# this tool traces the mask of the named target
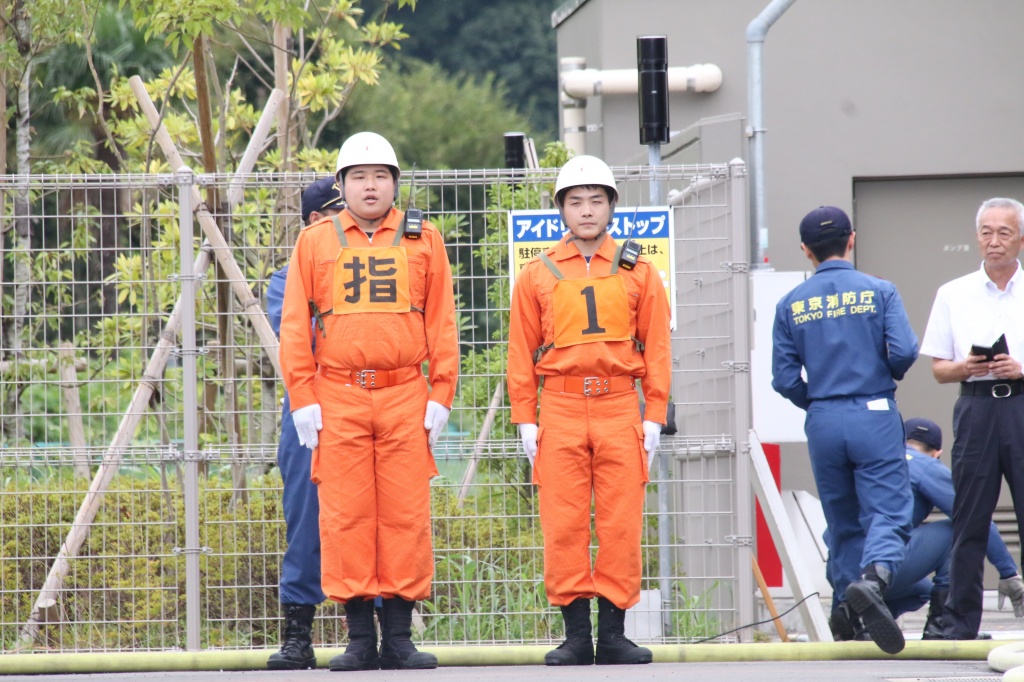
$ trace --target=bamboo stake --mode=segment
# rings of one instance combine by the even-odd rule
[[[773,623],[782,642],[788,642],[788,635],[782,623],[776,607],[772,598],[769,592],[758,563],[756,557],[751,556],[751,560],[753,572],[765,602],[766,606],[773,618]]]
[[[253,326],[269,358],[280,378],[281,372],[278,356],[279,342],[259,301],[250,288],[213,216],[202,205],[202,199],[198,189],[192,186],[192,199],[197,208],[196,214],[206,239],[210,242],[217,262],[227,274],[232,290],[241,307],[240,314],[245,315]],[[151,125],[156,128],[155,137],[170,166],[177,169],[185,166],[165,127],[159,122],[159,115],[148,94],[141,77],[133,76],[129,80],[130,86]]]
[[[66,341],[60,344],[59,357],[59,371],[65,404],[65,414],[68,420],[68,437],[73,456],[73,471],[76,478],[89,478],[90,474],[89,464],[87,456],[78,379],[74,361],[74,348],[71,342]]]
[[[251,172],[256,160],[263,149],[272,126],[277,116],[281,101],[285,97],[285,92],[275,87],[270,94],[262,114],[254,130],[246,149],[241,158],[236,173],[236,178],[231,182],[228,192],[228,202],[232,209],[242,202],[245,182],[243,176]]]
[[[494,423],[498,409],[502,403],[504,383],[499,381],[492,396],[487,413],[474,448],[474,452],[464,476],[458,497],[458,506],[461,507],[467,495],[475,475],[478,459],[482,455],[483,449]]]
[[[56,557],[27,622],[22,628],[20,637],[23,642],[31,643],[36,639],[45,609],[57,600],[65,578],[70,570],[70,559],[76,557],[88,534],[99,508],[104,493],[117,470],[120,461],[146,411],[150,399],[157,387],[157,377],[162,375],[172,348],[176,346],[176,339],[183,313],[182,300],[179,296],[129,405],[88,490],[66,538]],[[212,250],[209,244],[204,244],[195,263],[194,274],[198,277],[209,268]]]

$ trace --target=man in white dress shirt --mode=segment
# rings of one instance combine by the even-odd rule
[[[960,383],[953,418],[952,474],[955,487],[950,590],[943,616],[945,639],[976,639],[982,613],[983,567],[990,525],[1004,476],[1012,493],[1019,532],[1024,533],[1024,379],[1021,362],[1024,357],[1024,273],[1018,260],[1024,233],[1024,205],[1014,199],[992,198],[982,203],[976,220],[977,240],[983,260],[980,270],[942,285],[936,294],[920,352],[933,357],[932,371],[938,383]],[[995,343],[1005,338],[1005,347]]]

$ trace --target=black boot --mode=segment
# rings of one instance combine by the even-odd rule
[[[835,641],[849,641],[854,639],[855,635],[855,631],[848,607],[846,603],[840,603],[832,611],[829,620],[829,624],[831,632]]]
[[[596,649],[596,664],[600,665],[617,664],[644,664],[651,663],[653,659],[652,652],[648,649],[637,645],[625,637],[624,632],[625,611],[617,607],[604,597],[598,595],[598,635]]]
[[[846,591],[846,602],[855,614],[859,616],[872,640],[885,652],[891,654],[899,653],[905,646],[905,640],[902,632],[884,602],[884,595],[890,580],[889,570],[877,565],[870,565],[864,571],[860,579],[849,584]]]
[[[293,604],[283,604],[285,621],[284,639],[280,651],[273,654],[268,658],[267,667],[271,670],[291,670],[312,669],[316,667],[316,659],[312,646],[311,631],[316,607],[312,606]]]
[[[349,642],[344,653],[333,657],[329,663],[330,671],[347,671],[376,670],[381,668],[381,662],[377,649],[377,635],[373,620],[374,610],[374,602],[372,598],[358,598],[348,600],[344,605],[349,637]]]
[[[933,587],[931,594],[928,612],[922,635],[922,640],[939,640],[944,639],[943,632],[944,623],[942,617],[945,602],[948,595],[948,589]]]
[[[549,666],[578,665],[592,665],[594,661],[594,647],[590,617],[590,600],[582,597],[576,599],[568,605],[560,607],[565,627],[566,638],[557,648],[545,654],[545,664]]]
[[[389,598],[383,600],[381,615],[381,624],[382,642],[380,651],[381,668],[386,670],[409,669],[434,669],[439,665],[435,655],[417,650],[411,640],[412,613],[415,602],[406,600],[400,597]]]
[[[852,613],[848,605],[844,602],[838,605],[832,612],[829,621],[829,625],[835,642],[846,641],[871,641],[870,635],[865,628],[859,616]]]

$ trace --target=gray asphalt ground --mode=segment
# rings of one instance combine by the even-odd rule
[[[294,672],[248,671],[215,672],[133,673],[93,675],[58,675],[8,676],[0,678],[5,682],[289,682],[341,680],[346,682],[439,681],[470,682],[474,681],[511,682],[542,680],[549,682],[649,681],[662,682],[789,682],[796,680],[818,682],[967,682],[1001,679],[1002,675],[991,670],[984,661],[939,661],[876,660],[868,661],[709,663],[669,663],[640,666],[591,666],[584,668],[551,668],[539,666],[473,668],[444,668],[428,671],[376,671],[353,673],[332,673],[326,670]]]

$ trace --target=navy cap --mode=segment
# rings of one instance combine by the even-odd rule
[[[334,177],[325,177],[315,181],[303,192],[301,201],[302,219],[304,223],[308,223],[311,213],[315,211],[322,211],[329,208],[342,209],[344,205],[338,186]]]
[[[801,242],[807,245],[811,245],[834,238],[849,235],[852,231],[852,226],[849,218],[843,210],[832,206],[821,206],[808,213],[802,220],[799,227]]]
[[[942,432],[940,427],[934,422],[930,420],[922,418],[911,418],[906,420],[904,424],[907,440],[914,440],[924,444],[936,450],[942,449]]]

